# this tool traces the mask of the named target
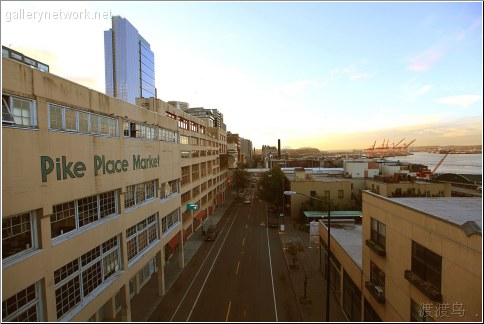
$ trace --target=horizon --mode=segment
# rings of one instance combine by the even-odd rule
[[[474,2],[180,2],[2,2],[2,44],[49,65],[52,73],[105,94],[104,73],[104,31],[111,29],[111,18],[116,15],[126,18],[150,45],[155,55],[155,76],[159,99],[166,101],[183,101],[194,107],[214,108],[222,112],[227,130],[251,141],[255,147],[277,143],[277,139],[291,147],[313,147],[323,151],[343,150],[336,147],[370,148],[376,139],[378,146],[382,139],[390,139],[390,145],[404,138],[409,142],[414,139],[420,146],[467,145],[482,145],[482,61],[482,2]]]
[[[358,151],[363,150],[365,150],[369,147],[361,148],[342,148],[338,149],[324,150],[314,147],[299,147],[295,148],[291,147],[284,146],[286,147],[281,147],[281,150],[288,150],[310,149],[317,149],[322,152],[348,152],[358,150]],[[451,144],[447,145],[442,145],[412,145],[409,147],[410,151],[414,148],[444,148],[456,146],[459,147],[474,147],[478,146],[482,148],[482,144],[475,144],[455,145]],[[257,148],[253,147],[257,150],[261,151],[262,149]],[[277,148],[277,145],[273,146]],[[478,154],[480,153],[475,153]]]

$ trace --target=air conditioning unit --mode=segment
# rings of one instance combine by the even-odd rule
[[[383,288],[379,286],[374,286],[376,292],[379,297],[382,297],[384,292]]]

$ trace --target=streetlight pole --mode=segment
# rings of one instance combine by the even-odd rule
[[[284,195],[289,195],[289,196],[298,194],[299,195],[305,196],[311,199],[314,199],[328,204],[328,214],[327,221],[328,219],[327,234],[327,256],[328,258],[326,264],[326,322],[329,322],[329,317],[330,295],[330,253],[331,255],[330,245],[331,237],[330,239],[331,217],[331,201],[325,201],[321,199],[304,194],[293,191],[284,191]]]

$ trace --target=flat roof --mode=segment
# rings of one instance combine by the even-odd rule
[[[362,215],[362,211],[331,211],[331,219],[336,218],[334,219],[345,217],[361,217]],[[317,218],[328,217],[328,212],[318,211],[303,211],[304,215],[309,218]]]
[[[387,198],[387,199],[396,203],[425,213],[429,215],[455,225],[463,229],[468,236],[474,233],[480,233],[482,236],[482,219],[483,215],[482,210],[482,197],[440,197],[416,198]]]
[[[331,235],[338,243],[341,247],[352,260],[362,269],[362,225],[353,223],[331,223]],[[326,227],[322,220],[318,221],[323,224],[324,227]]]

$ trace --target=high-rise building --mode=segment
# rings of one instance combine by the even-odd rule
[[[106,94],[134,104],[136,98],[145,98],[156,97],[154,58],[154,54],[150,48],[150,44],[139,34],[137,29],[126,19],[115,15],[112,19],[112,28],[104,32],[105,58],[105,72]]]

